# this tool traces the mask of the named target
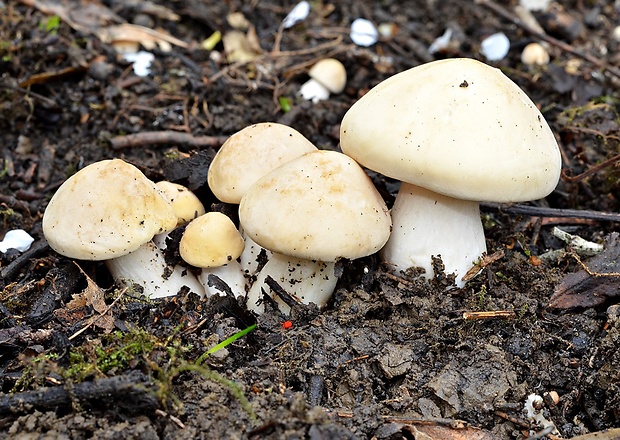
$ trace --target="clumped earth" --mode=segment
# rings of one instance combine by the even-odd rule
[[[614,37],[620,11],[613,1],[564,2],[534,14],[550,39],[551,64],[532,68],[520,63],[521,48],[539,37],[517,24],[513,1],[497,4],[486,1],[313,3],[309,18],[286,31],[278,27],[295,3],[247,2],[179,2],[155,4],[144,2],[106,2],[108,15],[72,3],[0,2],[0,133],[2,149],[0,183],[0,236],[20,227],[36,238],[30,251],[0,253],[0,429],[2,438],[169,438],[411,439],[416,438],[525,438],[543,430],[522,411],[528,394],[543,396],[542,414],[558,428],[547,436],[568,438],[620,427],[620,322],[616,225],[619,206],[617,159],[618,149],[618,42]],[[209,209],[235,210],[217,203],[205,183],[209,161],[224,138],[252,123],[275,120],[295,127],[321,149],[338,149],[339,123],[347,109],[369,89],[392,74],[437,58],[464,56],[480,59],[480,41],[494,32],[504,32],[512,43],[508,57],[493,63],[520,85],[538,105],[560,141],[566,173],[553,195],[530,205],[534,216],[511,207],[481,206],[491,261],[464,289],[456,289],[441,271],[429,284],[412,273],[399,278],[386,271],[375,256],[343,264],[337,293],[325,310],[300,305],[286,318],[273,309],[258,318],[230,299],[183,296],[151,302],[115,285],[100,262],[73,262],[48,249],[40,228],[46,203],[66,177],[89,163],[117,156],[135,165],[153,180],[169,179],[191,187]],[[163,29],[189,44],[166,52],[156,48],[150,76],[140,78],[95,31],[117,20]],[[310,65],[328,55],[344,62],[350,79],[344,93],[315,104],[300,101],[296,95]],[[228,63],[220,42],[209,52],[199,44],[216,31],[231,33],[228,14],[241,11],[250,24],[247,42],[255,59]],[[392,25],[392,34],[368,49],[351,44],[347,27],[358,17]],[[553,225],[607,247],[597,263],[571,249],[552,234]],[[449,27],[454,32],[449,46],[431,56],[426,48]],[[379,175],[371,176],[390,205],[398,185]],[[207,350],[256,323],[256,328],[206,357]],[[493,312],[488,319],[466,319],[464,312]],[[125,136],[155,131],[160,133],[149,140]],[[599,438],[619,438],[612,431]],[[577,272],[579,281],[564,278]]]

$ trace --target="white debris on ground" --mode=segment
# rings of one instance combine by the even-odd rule
[[[21,252],[27,251],[30,247],[33,242],[34,242],[34,238],[25,231],[21,229],[17,229],[15,230],[11,230],[6,233],[4,239],[0,243],[0,252],[5,253],[10,249],[15,249]]]

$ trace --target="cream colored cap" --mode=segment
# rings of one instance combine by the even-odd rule
[[[315,146],[300,133],[294,129],[285,125],[271,122],[257,124],[247,127],[232,135],[221,147],[214,158],[209,168],[208,175],[208,185],[216,197],[220,200],[227,203],[238,204],[251,185],[266,174],[282,164],[311,151],[316,150]]]
[[[242,199],[239,209],[240,222],[245,233],[260,245],[277,253],[304,259],[332,262],[340,258],[354,259],[374,253],[384,245],[390,235],[391,221],[387,207],[368,176],[356,162],[343,154],[331,151],[315,151],[304,155],[281,166],[259,180]]]
[[[64,182],[51,199],[45,211],[42,224],[45,237],[52,248],[60,254],[73,258],[85,260],[105,260],[125,255],[135,250],[152,239],[154,235],[171,230],[176,226],[176,217],[171,206],[153,182],[135,167],[119,159],[100,161],[87,166],[79,171]]]
[[[220,212],[209,212],[193,220],[188,224],[180,241],[179,252],[184,261],[196,267],[204,268],[219,267],[237,259],[244,250],[244,240],[231,219]]]
[[[337,94],[341,93],[344,89],[346,85],[347,77],[346,70],[343,64],[339,60],[332,58],[327,58],[319,61],[310,68],[308,75],[332,93]]]
[[[194,193],[184,186],[179,184],[167,181],[160,181],[155,184],[167,199],[171,205],[177,218],[177,225],[181,225],[189,222],[205,213],[205,209],[203,204]]]
[[[472,59],[449,59],[424,64],[393,76],[379,84],[353,105],[345,115],[341,127],[341,145],[343,152],[367,167],[391,177],[455,198],[478,201],[514,202],[532,200],[544,197],[553,191],[558,182],[561,168],[561,157],[554,135],[538,109],[523,91],[499,70]]]

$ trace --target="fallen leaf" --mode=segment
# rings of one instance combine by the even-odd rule
[[[108,307],[105,302],[105,293],[80,267],[80,270],[84,276],[87,282],[86,288],[81,292],[73,295],[73,299],[67,303],[65,308],[54,311],[55,316],[73,324],[83,319],[87,316],[87,308],[90,307],[97,313],[90,318],[88,325],[93,324],[103,329],[105,333],[111,332],[114,327],[114,318],[108,312]]]
[[[153,49],[156,43],[162,51],[170,51],[172,44],[184,48],[188,47],[187,43],[172,36],[162,31],[152,29],[142,26],[126,23],[118,25],[102,28],[97,31],[97,35],[102,42],[112,44],[119,42],[123,43],[128,42],[140,43],[147,49]]]
[[[583,308],[596,306],[602,304],[610,298],[620,297],[620,237],[618,233],[613,233],[605,240],[604,250],[598,255],[588,260],[587,264],[582,263],[583,268],[577,272],[566,275],[558,285],[548,304],[549,308],[564,309]]]
[[[228,63],[240,62],[243,63],[252,61],[261,53],[256,46],[256,34],[251,27],[246,36],[244,32],[234,30],[228,32],[223,36],[222,40],[226,54]]]

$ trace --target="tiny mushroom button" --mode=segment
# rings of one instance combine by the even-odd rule
[[[343,152],[369,168],[402,181],[392,212],[394,230],[381,255],[398,270],[419,267],[425,268],[427,277],[433,276],[431,256],[441,256],[447,273],[457,273],[457,286],[464,286],[462,278],[486,249],[484,234],[479,214],[479,201],[518,202],[543,198],[553,191],[558,182],[561,168],[561,157],[555,137],[540,112],[524,92],[499,70],[472,59],[448,59],[425,64],[395,75],[379,84],[352,106],[345,115],[341,127],[341,145]]]
[[[215,275],[228,286],[234,296],[245,296],[245,279],[240,265],[237,259],[241,254],[244,248],[244,240],[231,219],[221,212],[209,212],[193,220],[187,225],[179,244],[179,252],[184,261],[194,266],[203,269],[198,277],[208,295],[221,293],[218,284],[209,281],[210,275]]]

